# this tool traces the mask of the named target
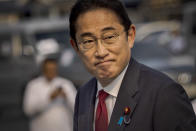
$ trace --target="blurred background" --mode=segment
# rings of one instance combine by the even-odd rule
[[[28,131],[29,127],[28,123],[29,119],[24,114],[22,108],[22,102],[25,89],[27,82],[40,74],[39,64],[45,57],[50,56],[58,57],[59,65],[59,71],[60,75],[69,79],[74,83],[77,88],[90,79],[91,75],[85,70],[81,62],[69,44],[68,17],[71,7],[74,4],[75,0],[0,0],[0,131]],[[132,55],[139,61],[166,74],[179,83],[182,84],[188,94],[191,101],[196,98],[196,0],[122,0],[126,7],[131,19],[136,26],[136,36],[135,45],[132,51]]]

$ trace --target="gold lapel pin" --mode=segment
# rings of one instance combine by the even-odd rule
[[[131,111],[130,107],[125,107],[124,111],[124,115],[128,115]]]

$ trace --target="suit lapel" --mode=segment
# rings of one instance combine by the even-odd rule
[[[89,83],[90,84],[86,86],[88,86],[88,90],[85,90],[82,94],[81,96],[85,96],[84,97],[79,99],[84,100],[84,102],[81,102],[80,108],[81,108],[79,115],[79,124],[78,129],[81,131],[92,131],[93,129],[93,125],[94,113],[95,103],[97,88],[96,79],[94,79]]]
[[[89,122],[90,128],[89,126],[89,131],[93,131],[93,126],[94,116],[95,104],[97,89],[97,82],[95,79],[92,85],[93,89],[91,93],[90,105],[89,116]]]
[[[129,118],[131,118],[132,112],[133,114],[135,108],[137,104],[137,101],[133,99],[133,96],[137,93],[138,89],[138,83],[139,71],[139,67],[136,61],[133,60],[135,59],[131,59],[127,70],[122,82],[118,95],[116,101],[113,111],[110,121],[108,131],[122,131],[125,126],[124,122],[122,122],[122,125],[119,125],[118,122],[120,118],[120,117],[124,115],[124,111],[125,107],[129,107],[130,108],[130,112],[128,115]]]

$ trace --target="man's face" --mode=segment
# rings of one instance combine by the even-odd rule
[[[111,11],[106,9],[96,9],[87,12],[79,16],[76,22],[76,40],[79,48],[77,51],[76,44],[72,40],[72,44],[76,50],[89,72],[93,75],[101,82],[102,86],[106,86],[107,85],[113,80],[121,73],[128,63],[130,59],[130,50],[133,46],[135,34],[135,27],[132,25],[127,35],[117,16]],[[79,47],[81,47],[80,42],[88,41],[90,40],[94,40],[96,41],[94,45],[94,46],[89,49],[84,50]],[[106,39],[108,34],[117,34],[115,41],[112,42],[112,44],[107,44],[105,41],[105,37]]]
[[[50,81],[51,80],[55,77],[56,77],[57,73],[57,64],[54,62],[48,62],[46,63],[45,63],[43,71],[44,75],[46,78],[46,79]]]

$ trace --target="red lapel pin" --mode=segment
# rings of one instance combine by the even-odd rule
[[[130,107],[125,107],[124,111],[124,115],[123,119],[125,124],[127,125],[130,124],[131,120],[129,115],[131,111]]]
[[[131,111],[130,107],[125,107],[124,111],[124,115],[128,115]]]

